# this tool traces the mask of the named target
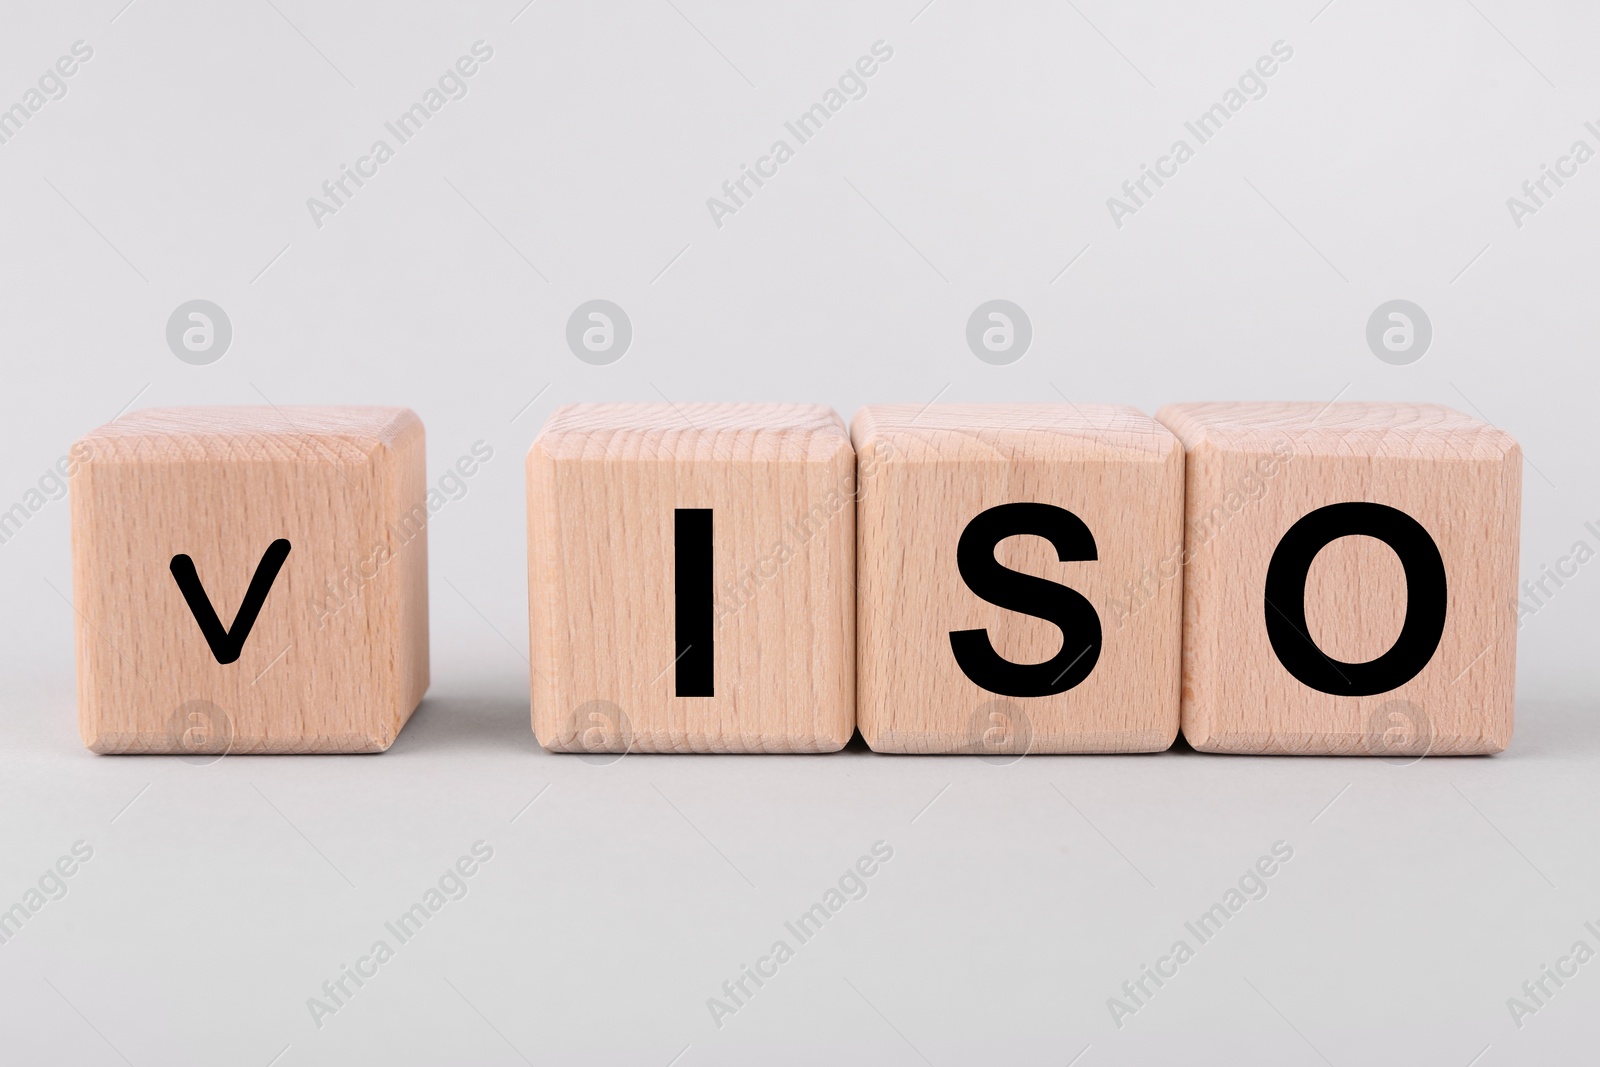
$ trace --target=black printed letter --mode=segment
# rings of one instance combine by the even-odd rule
[[[968,523],[958,542],[957,565],[963,580],[975,594],[994,605],[1049,621],[1062,630],[1063,647],[1051,660],[1036,664],[1015,664],[1000,657],[983,629],[950,632],[950,643],[958,666],[971,681],[990,692],[1013,697],[1048,696],[1068,691],[1088,677],[1096,664],[1102,647],[1102,627],[1093,606],[1077,591],[1042,578],[1010,570],[998,563],[993,550],[1007,537],[1028,533],[1049,539],[1061,562],[1098,559],[1093,535],[1077,515],[1051,504],[1018,502],[1000,505],[982,512]]]
[[[175,555],[170,562],[170,570],[218,664],[231,664],[239,659],[244,644],[255,622],[273,583],[291,548],[289,540],[280,538],[271,543],[260,560],[230,629],[224,629],[200,581],[192,558],[186,554]]]
[[[676,662],[675,695],[679,697],[714,697],[714,594],[712,570],[713,540],[713,510],[709,508],[677,508],[675,512],[675,610]]]
[[[1427,665],[1441,640],[1447,612],[1446,573],[1440,552],[1429,532],[1408,514],[1386,505],[1367,502],[1346,502],[1322,507],[1304,516],[1286,532],[1274,552],[1267,571],[1264,594],[1267,634],[1280,663],[1299,681],[1318,691],[1341,696],[1368,696],[1390,691],[1411,680]],[[1397,554],[1404,569],[1408,601],[1402,630],[1391,649],[1365,664],[1336,661],[1324,654],[1309,637],[1305,607],[1305,585],[1315,555],[1337,538],[1363,534],[1384,542]]]

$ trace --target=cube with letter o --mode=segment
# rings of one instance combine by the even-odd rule
[[[1158,413],[1188,450],[1183,731],[1194,748],[1212,752],[1420,756],[1490,753],[1505,749],[1512,734],[1521,453],[1509,434],[1444,406],[1395,403],[1204,403],[1171,405]]]

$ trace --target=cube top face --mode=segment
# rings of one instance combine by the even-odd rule
[[[643,459],[737,462],[826,462],[850,442],[839,415],[826,406],[772,403],[730,404],[701,402],[680,404],[633,403],[573,404],[558,408],[541,431],[534,446],[552,461]]]
[[[1506,748],[1512,732],[1521,479],[1521,452],[1509,434],[1436,404],[1179,404],[1157,413],[1188,446],[1183,732],[1200,751],[1419,756],[1497,752]]]
[[[1519,449],[1510,434],[1443,405],[1402,403],[1242,402],[1168,404],[1156,414],[1192,451],[1208,446],[1230,451],[1269,453],[1286,438],[1293,441],[1296,452],[1310,455],[1490,461],[1504,460]]]
[[[406,408],[170,408],[132,413],[81,438],[83,458],[71,488],[81,735],[95,752],[171,753],[200,757],[234,753],[382,751],[390,745],[427,687],[426,495],[423,424]]]
[[[820,406],[759,404],[592,404],[560,408],[537,438],[528,455],[530,623],[533,725],[541,745],[561,752],[816,752],[837,750],[848,741],[854,726],[854,453],[838,415]]]
[[[1027,405],[869,405],[852,422],[859,458],[858,723],[869,745],[882,752],[977,754],[1005,761],[1030,753],[1158,751],[1171,746],[1179,721],[1183,455],[1181,444],[1158,422],[1127,406]],[[1057,620],[1019,610],[1014,598],[995,594],[992,564],[1033,579],[1031,600]],[[1004,665],[968,669],[987,655],[957,655],[956,643],[973,644],[975,630]]]
[[[869,405],[858,412],[852,424],[852,437],[860,451],[884,443],[904,462],[1008,461],[1013,456],[1035,459],[1119,459],[1165,464],[1178,446],[1170,432],[1149,416],[1128,405],[1020,404]]]
[[[237,457],[253,461],[301,459],[363,464],[377,448],[399,446],[422,430],[416,413],[401,407],[241,406],[142,409],[128,414],[89,433],[83,440],[101,460],[137,462],[186,459],[226,461]]]

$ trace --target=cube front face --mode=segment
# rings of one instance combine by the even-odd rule
[[[827,752],[842,748],[854,731],[854,639],[855,454],[838,416],[824,407],[770,404],[583,404],[555,412],[528,457],[530,622],[533,727],[540,743],[551,750],[581,752]]]
[[[888,405],[863,408],[853,423],[860,473],[858,585],[858,719],[865,741],[879,752],[978,754],[1005,760],[1032,753],[1160,751],[1170,746],[1178,730],[1179,712],[1183,456],[1180,444],[1164,427],[1132,408],[1039,403],[1034,405]],[[994,564],[1037,580],[1020,591]],[[954,643],[969,646],[959,663]],[[982,642],[1004,662],[993,663]]]
[[[1419,756],[1499,752],[1509,743],[1512,732],[1521,469],[1520,450],[1505,433],[1440,406],[1394,404],[1196,404],[1171,406],[1158,414],[1188,446],[1188,542],[1184,627],[1184,734],[1198,750],[1220,752]]]
[[[135,412],[83,438],[89,456],[72,483],[74,592],[77,613],[80,734],[94,752],[194,755],[381,751],[388,748],[428,687],[424,441],[422,424],[409,410],[394,408],[195,408]],[[237,639],[259,568],[266,584],[244,642],[232,651],[209,641],[200,617],[211,610],[220,629]],[[186,594],[175,574],[174,559],[187,556],[199,585]],[[272,575],[275,541],[289,542]]]

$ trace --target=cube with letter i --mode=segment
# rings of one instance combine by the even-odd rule
[[[82,458],[71,487],[80,733],[89,748],[102,753],[168,753],[210,759],[230,753],[376,752],[389,748],[429,685],[424,426],[409,409],[376,407],[196,407],[136,411],[87,434],[76,447]]]
[[[1158,414],[1187,448],[1187,528],[1184,619],[1184,735],[1198,750],[1235,753],[1372,754],[1409,758],[1499,752],[1512,736],[1521,469],[1520,447],[1505,432],[1446,407],[1426,404],[1350,403],[1204,403],[1171,405]]]
[[[977,754],[1004,761],[1033,753],[1157,751],[1169,748],[1178,731],[1183,480],[1182,446],[1161,424],[1131,407],[1049,404],[869,405],[852,423],[860,471],[858,586],[858,718],[864,739],[877,752]]]
[[[840,418],[827,407],[790,404],[570,404],[553,414],[532,446],[527,460],[532,718],[537,740],[548,749],[571,752],[827,752],[842,748],[854,731],[855,454]]]

